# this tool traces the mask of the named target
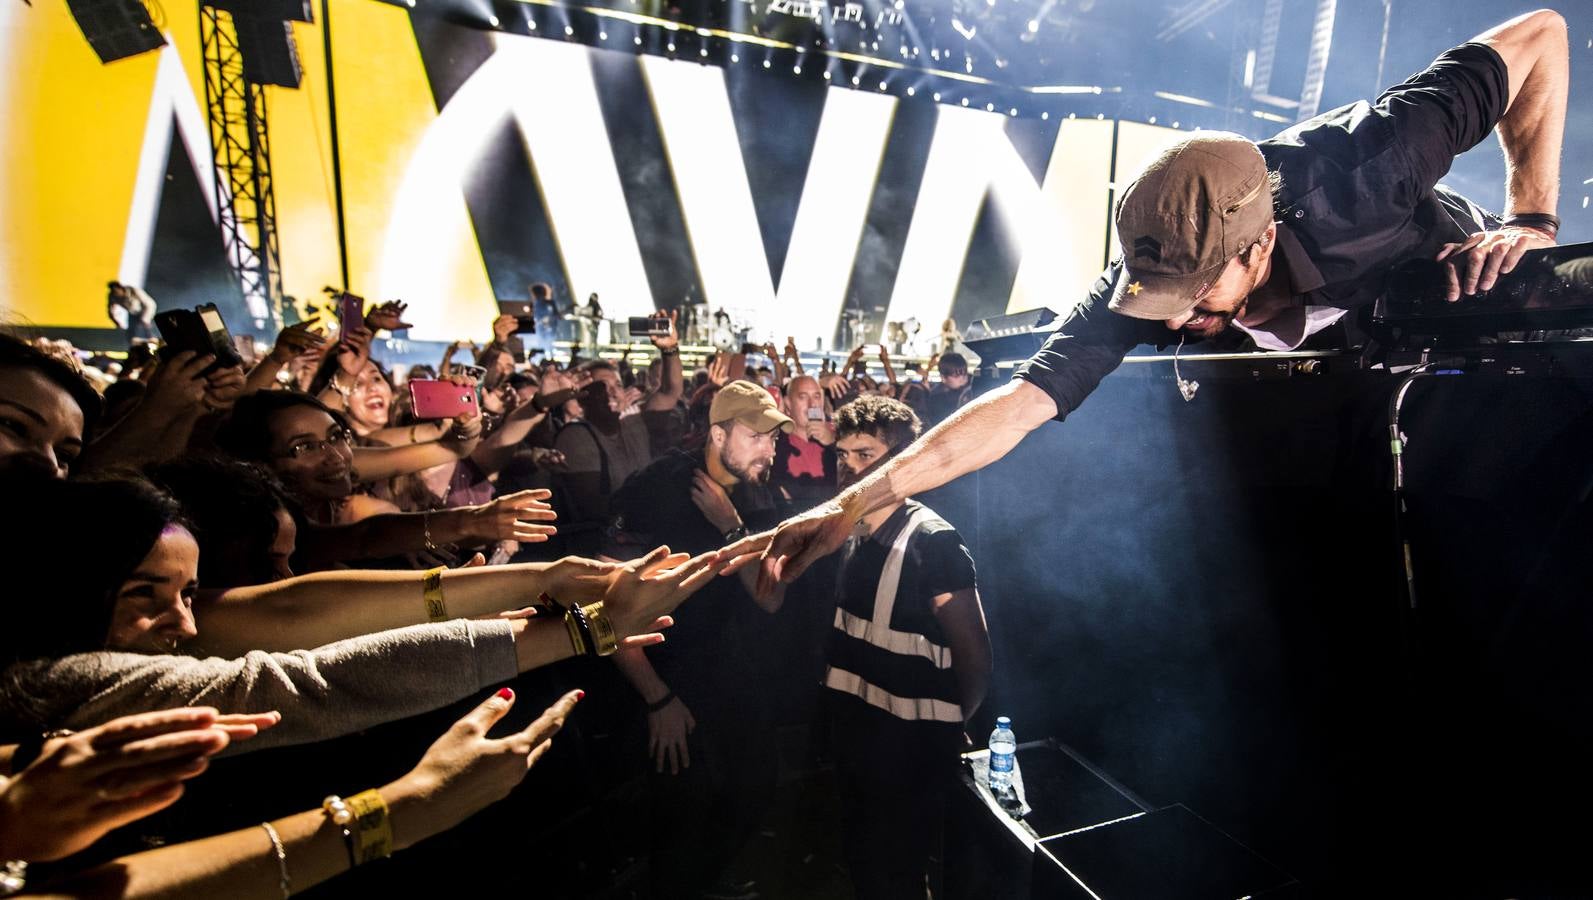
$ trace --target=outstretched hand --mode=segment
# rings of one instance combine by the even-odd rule
[[[662,635],[657,633],[661,625],[673,624],[668,614],[725,568],[730,560],[717,551],[690,557],[684,553],[671,553],[667,546],[661,546],[646,555],[622,566],[612,577],[603,602],[616,632],[622,636],[638,636],[644,640],[623,646],[634,646],[663,641]]]
[[[791,583],[819,559],[839,549],[850,535],[854,524],[850,516],[837,504],[832,501],[783,522],[774,531],[752,536],[723,549],[721,553],[741,565],[736,557],[753,552],[756,547],[763,545],[755,594],[762,598],[772,596],[779,583]]]
[[[468,508],[469,536],[482,541],[511,540],[527,543],[545,542],[558,531],[555,526],[534,523],[556,521],[557,515],[549,502],[551,491],[544,489],[529,489],[500,497],[488,503]]]
[[[479,810],[505,797],[551,747],[551,741],[585,693],[576,689],[564,695],[524,729],[498,738],[488,737],[488,733],[514,705],[514,692],[505,687],[471,711],[434,742],[416,767],[392,785],[382,789],[383,795],[404,804],[413,799],[425,805],[425,815],[394,816],[394,849],[403,848],[456,825]]]
[[[86,848],[114,829],[172,805],[183,793],[183,782],[207,770],[209,757],[227,747],[230,741],[249,737],[281,720],[277,713],[220,716],[214,708],[182,708],[120,717],[103,725],[46,742],[38,758],[11,780],[0,779],[0,844],[6,856],[33,861],[57,860]]]

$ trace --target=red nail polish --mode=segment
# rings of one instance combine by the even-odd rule
[[[501,699],[508,700],[512,700],[514,696],[514,693],[512,689],[508,687],[504,687],[497,692],[496,696]]]
[[[587,693],[583,690],[576,690],[576,697],[577,701],[582,700]]]

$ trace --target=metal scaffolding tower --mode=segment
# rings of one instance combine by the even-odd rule
[[[265,88],[246,79],[232,13],[201,2],[199,9],[205,92],[210,136],[216,171],[217,207],[227,258],[239,280],[248,307],[257,328],[274,330],[281,325],[282,284],[273,185]]]

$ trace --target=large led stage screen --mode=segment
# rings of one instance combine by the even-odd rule
[[[845,311],[861,312],[872,325],[915,319],[926,327],[1044,305],[1063,310],[1076,301],[1107,259],[1113,179],[1131,172],[1179,132],[1142,124],[935,103],[927,88],[911,98],[869,82],[834,84],[763,64],[755,46],[724,67],[467,27],[368,0],[333,0],[330,5],[338,145],[351,291],[409,303],[415,339],[480,338],[500,299],[523,298],[531,281],[549,281],[566,300],[598,293],[610,316],[636,315],[661,304],[708,303],[754,325],[757,338],[830,346]],[[1,66],[0,131],[0,303],[7,321],[56,328],[107,328],[103,285],[111,279],[142,285],[165,307],[214,301],[247,326],[241,292],[230,275],[220,235],[195,9],[168,4],[163,50],[101,66],[61,4],[0,5]],[[322,24],[294,24],[306,77],[300,90],[268,89],[284,286],[302,302],[341,282]]]

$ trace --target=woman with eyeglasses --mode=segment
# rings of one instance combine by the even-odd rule
[[[305,394],[272,390],[244,396],[216,437],[217,445],[235,457],[260,464],[277,476],[302,509],[298,552],[294,560],[295,571],[315,571],[339,563],[434,550],[446,544],[472,545],[503,540],[540,543],[557,531],[546,523],[555,519],[546,491],[524,491],[472,506],[412,514],[391,511],[394,507],[355,491],[358,484],[425,469],[470,452],[479,433],[453,435],[451,441],[386,448],[354,447],[352,430],[345,418]]]

